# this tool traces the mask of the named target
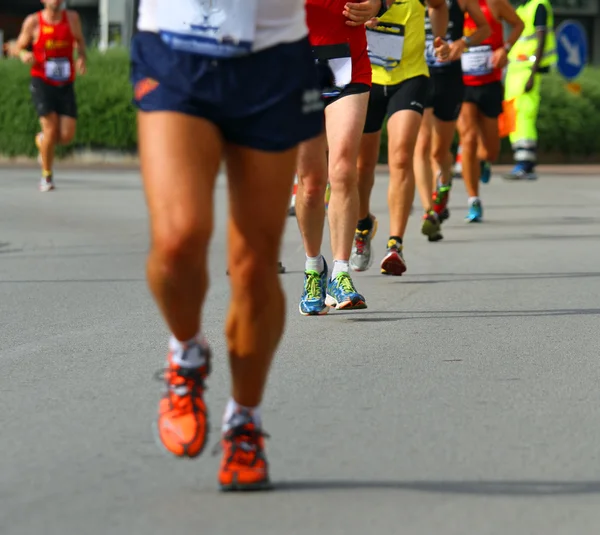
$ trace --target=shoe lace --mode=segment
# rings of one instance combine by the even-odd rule
[[[322,290],[320,282],[320,276],[317,272],[310,271],[306,273],[305,288],[307,296],[311,299],[320,299],[322,296]]]
[[[227,443],[229,452],[227,460],[228,463],[235,462],[253,467],[259,460],[264,460],[264,457],[261,442],[261,438],[270,439],[269,434],[257,428],[251,423],[246,424],[239,425],[232,428],[225,432],[220,442],[216,444],[212,451],[213,456],[217,454],[223,449],[223,442]]]
[[[179,368],[175,370],[168,367],[157,371],[154,375],[155,380],[166,383],[169,394],[174,394],[177,398],[178,402],[173,405],[181,412],[189,412],[190,406],[194,411],[196,407],[195,399],[200,399],[207,388],[205,384],[206,370],[206,365],[199,368]]]
[[[347,273],[339,273],[336,277],[336,281],[338,285],[344,292],[349,293],[355,293],[356,291],[351,278]]]

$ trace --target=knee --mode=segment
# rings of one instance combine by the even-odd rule
[[[460,136],[460,143],[463,151],[476,151],[478,144],[478,135],[477,130],[471,129],[461,131]]]
[[[299,175],[300,190],[302,193],[302,201],[305,206],[312,207],[322,205],[325,194],[327,182],[326,176],[324,177],[313,175]]]
[[[414,161],[413,152],[406,150],[406,148],[400,148],[391,152],[389,159],[389,167],[397,171],[401,171],[405,173],[413,170],[413,165]]]
[[[60,134],[58,127],[58,125],[52,122],[50,122],[43,125],[42,129],[45,139],[54,144],[58,142]]]
[[[210,227],[197,224],[186,224],[173,224],[165,225],[159,230],[154,230],[152,238],[152,253],[159,258],[164,269],[169,272],[176,272],[182,265],[197,264],[202,262],[206,255],[211,231]]]
[[[331,163],[329,170],[329,181],[331,185],[332,191],[340,192],[349,192],[358,187],[358,169],[356,160],[351,160],[344,158]]]

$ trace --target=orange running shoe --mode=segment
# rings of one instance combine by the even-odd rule
[[[250,415],[244,410],[233,415],[230,422],[234,425],[222,435],[221,445],[223,452],[223,456],[218,477],[221,490],[226,491],[267,490],[271,488],[268,471],[268,463],[264,449],[264,438],[268,438],[268,435],[257,428]]]
[[[157,434],[163,446],[175,456],[193,458],[201,454],[206,444],[208,432],[208,414],[203,395],[206,388],[204,382],[210,372],[210,349],[199,346],[206,358],[206,364],[198,368],[184,368],[174,363],[172,359],[172,353],[169,354],[166,369],[158,375],[158,379],[164,379],[166,390],[159,404],[159,412],[157,426]]]

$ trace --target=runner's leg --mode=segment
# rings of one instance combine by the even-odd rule
[[[328,210],[328,214],[333,262],[330,279],[327,289],[326,305],[340,309],[366,309],[365,299],[355,288],[349,273],[350,269],[350,260],[359,213],[358,172],[357,163],[369,99],[369,92],[363,93],[346,95],[329,105],[325,110],[327,138],[329,147],[329,180],[331,192]]]
[[[359,220],[366,219],[370,214],[370,197],[374,185],[376,168],[379,158],[381,138],[381,130],[373,133],[364,133],[361,140],[357,167],[358,171],[359,212]]]
[[[422,118],[420,113],[410,110],[402,110],[392,115],[387,123],[388,131],[390,182],[388,193],[388,203],[390,214],[390,236],[403,237],[405,232],[414,198],[415,190],[415,176],[413,166],[413,156]]]
[[[150,216],[151,236],[151,247],[147,267],[148,283],[168,326],[176,339],[182,342],[191,340],[199,333],[201,310],[208,284],[206,258],[213,225],[213,191],[221,160],[223,145],[220,132],[214,125],[206,120],[172,112],[139,112],[139,143],[142,174]],[[204,140],[201,144],[196,143],[198,139]]]
[[[40,118],[41,132],[42,136],[38,134],[37,141],[39,148],[41,157],[43,174],[52,172],[54,161],[54,153],[56,144],[59,138],[59,116],[54,112],[46,115]]]
[[[321,248],[324,228],[325,214],[324,199],[327,181],[327,146],[325,133],[316,138],[305,142],[300,145],[298,157],[298,188],[296,196],[296,216],[307,256],[316,257],[321,254]]]
[[[460,141],[462,149],[462,172],[466,190],[469,197],[474,198],[479,197],[479,181],[480,165],[477,157],[479,130],[479,111],[476,103],[466,102],[463,104],[458,123],[458,128],[460,136]]]
[[[74,139],[76,131],[77,120],[72,117],[62,115],[58,117],[59,122],[58,131],[58,138],[57,143],[61,145],[66,145],[70,143]]]
[[[262,152],[229,144],[226,153],[229,183],[230,214],[228,238],[229,248],[228,260],[232,289],[231,301],[226,329],[230,362],[232,373],[232,397],[239,405],[256,408],[261,402],[270,364],[283,332],[285,317],[284,297],[278,274],[278,259],[297,162],[297,149],[280,152]]]
[[[433,192],[432,187],[434,174],[432,168],[432,146],[433,124],[434,119],[433,108],[427,108],[424,113],[415,149],[414,165],[414,169],[416,184],[424,212],[427,213],[432,209],[432,198]]]
[[[358,178],[357,162],[368,102],[368,93],[363,93],[345,96],[330,105],[325,109],[329,152],[329,181],[331,188],[331,194],[328,211],[332,251],[334,260],[349,261],[359,211]]]

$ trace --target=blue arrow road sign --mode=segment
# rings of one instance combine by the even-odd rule
[[[585,29],[579,22],[571,20],[566,20],[560,24],[556,31],[558,61],[557,66],[560,73],[568,80],[573,80],[581,73],[587,63],[588,55],[587,35]]]

